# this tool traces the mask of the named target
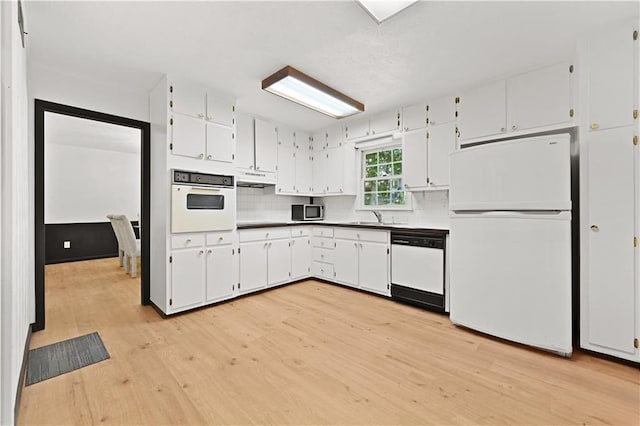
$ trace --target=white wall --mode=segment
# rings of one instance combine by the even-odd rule
[[[275,186],[268,186],[264,188],[251,188],[241,187],[237,189],[237,222],[286,222],[291,220],[291,204],[304,204],[309,202],[309,197],[291,196],[275,195]]]
[[[140,212],[140,154],[45,142],[45,224],[70,223],[107,222],[106,215],[110,213],[126,214],[130,220],[137,220],[137,216]],[[132,142],[140,144],[140,140]]]
[[[0,195],[1,217],[1,270],[0,373],[0,424],[14,424],[14,412],[19,375],[22,364],[24,348],[30,324],[34,319],[34,265],[33,184],[33,147],[29,144],[26,63],[26,50],[22,47],[17,20],[18,14],[17,2],[0,2],[1,54],[2,139],[1,158],[1,191]]]

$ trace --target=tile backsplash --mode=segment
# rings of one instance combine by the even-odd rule
[[[309,203],[309,197],[275,195],[275,186],[270,186],[263,188],[250,188],[240,187],[237,191],[237,222],[282,222],[291,220],[291,204],[297,204]],[[448,191],[415,192],[412,197],[413,211],[399,211],[381,210],[383,221],[437,228],[449,228]],[[370,211],[358,210],[357,198],[353,196],[333,196],[331,197],[315,197],[314,202],[325,206],[325,220],[338,222],[357,221],[374,221],[375,217]]]

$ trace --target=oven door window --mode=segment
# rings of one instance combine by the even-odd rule
[[[224,210],[225,206],[224,195],[215,195],[193,194],[187,194],[187,198],[186,203],[187,210]]]

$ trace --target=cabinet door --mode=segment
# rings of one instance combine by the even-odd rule
[[[172,118],[172,145],[173,143],[172,154],[195,158],[204,158],[205,143],[205,121],[186,116],[175,114]]]
[[[441,124],[455,120],[456,118],[455,114],[456,110],[455,97],[451,96],[431,100],[428,104],[429,123],[434,125]]]
[[[183,114],[201,119],[205,117],[205,108],[206,104],[204,88],[196,85],[183,82],[175,82],[170,85],[171,112]]]
[[[276,240],[268,242],[268,265],[267,270],[268,282],[268,286],[284,283],[289,281],[291,277],[291,258],[290,239],[284,239],[282,240]]]
[[[632,37],[633,29],[626,26],[622,26],[614,30],[588,41],[585,65],[588,77],[587,81],[588,122],[591,127],[597,129],[603,129],[633,124],[634,78],[634,42]]]
[[[233,98],[225,96],[212,92],[208,92],[206,97],[207,103],[206,120],[212,122],[230,127],[233,125],[234,117],[234,102]]]
[[[500,80],[486,85],[475,88],[461,94],[459,98],[458,111],[458,126],[461,140],[465,140],[483,137],[503,134],[506,130],[506,84],[504,80]]]
[[[206,127],[206,156],[207,160],[211,160],[225,162],[233,162],[234,152],[235,150],[234,135],[231,127],[222,126],[214,123],[207,122]]]
[[[361,138],[369,135],[369,129],[370,131],[369,123],[369,119],[361,119],[356,121],[352,122],[345,126],[345,137],[347,140]]]
[[[312,183],[313,181],[312,189],[314,194],[318,195],[325,194],[327,185],[326,172],[327,157],[326,150],[322,150],[320,151],[315,151],[312,157]]]
[[[427,130],[425,129],[405,133],[403,139],[403,178],[405,189],[409,190],[423,188],[427,187]]]
[[[229,246],[221,247],[207,248],[206,253],[206,302],[213,302],[226,299],[233,297],[234,288],[237,283],[235,278],[234,267],[238,264],[234,262],[235,254],[235,249]]]
[[[236,153],[235,164],[237,168],[250,169],[254,169],[254,125],[252,117],[245,115],[239,115],[236,119]]]
[[[358,188],[358,174],[357,172],[360,165],[358,161],[358,154],[353,143],[345,143],[339,148],[342,159],[343,169],[342,167],[341,189],[341,193],[347,195],[356,195]]]
[[[265,288],[267,284],[267,242],[257,242],[242,244],[240,246],[240,293],[243,294]]]
[[[282,148],[290,150],[294,149],[296,145],[296,141],[295,132],[293,129],[280,125],[276,127],[278,149]]]
[[[277,188],[276,190],[277,194],[294,194],[295,192],[296,165],[295,156],[295,150],[283,145],[279,145],[277,153],[278,153],[277,180]]]
[[[341,148],[334,148],[325,150],[327,173],[326,171],[327,193],[339,194],[343,192],[343,155]]]
[[[428,146],[428,174],[431,187],[448,187],[450,182],[449,154],[456,150],[456,133],[455,135],[456,124],[454,122],[441,125],[433,126],[429,129]]]
[[[389,260],[388,245],[381,243],[364,242],[358,243],[359,253],[359,284],[361,288],[381,294],[386,295],[390,295],[389,284],[389,276],[388,272],[389,264]]]
[[[266,121],[256,118],[254,122],[255,140],[255,156],[256,170],[259,170],[267,172],[275,172],[277,163],[277,135],[276,126]]]
[[[427,127],[427,122],[428,112],[426,103],[422,103],[404,107],[402,110],[402,116],[404,131],[409,131]]]
[[[311,152],[308,147],[308,145],[299,145],[295,152],[295,190],[296,194],[312,194],[312,169]]]
[[[335,126],[326,130],[325,135],[327,147],[331,148],[335,148],[341,146],[343,142],[344,135],[344,131],[342,126]]]
[[[204,282],[205,272],[204,251],[201,247],[194,249],[184,250],[172,252],[171,273],[171,297],[172,301],[171,308],[172,311],[201,304],[204,300]]]
[[[393,110],[375,116],[370,119],[370,134],[373,135],[384,133],[387,133],[400,130],[400,126],[401,120],[400,114],[397,110]]]
[[[634,148],[631,142],[634,133],[632,126],[587,134],[588,163],[587,168],[587,219],[580,225],[588,227],[588,251],[587,255],[588,273],[583,291],[587,298],[586,306],[582,305],[582,314],[586,316],[586,327],[582,326],[582,342],[592,346],[630,355],[636,353],[633,343],[635,336],[635,315],[634,248],[632,242],[634,234]]]
[[[335,239],[334,260],[334,272],[336,280],[342,283],[356,287],[358,286],[358,243],[351,240],[347,240]]]
[[[311,249],[310,238],[293,238],[291,241],[291,278],[294,280],[308,276],[310,274],[311,256],[312,251]]]
[[[509,122],[508,129],[512,131],[522,130],[565,123],[571,123],[572,119],[570,112],[572,108],[571,85],[571,78],[573,74],[570,70],[571,63],[563,63],[518,75],[508,81],[508,110]]]

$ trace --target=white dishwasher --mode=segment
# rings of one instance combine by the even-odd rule
[[[422,231],[403,231],[391,231],[391,294],[394,299],[413,304],[432,310],[440,312],[446,312],[445,299],[445,246],[446,240],[444,235]]]

